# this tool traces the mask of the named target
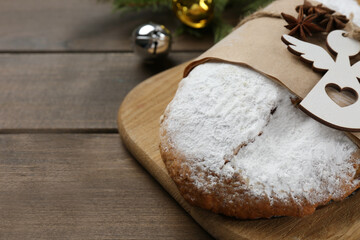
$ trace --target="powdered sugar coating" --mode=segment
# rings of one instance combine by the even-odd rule
[[[358,180],[353,180],[356,171],[351,160],[351,154],[358,148],[343,133],[322,125],[310,118],[293,106],[290,100],[291,94],[284,88],[258,73],[244,67],[223,63],[206,63],[194,68],[187,78],[183,79],[173,100],[167,107],[161,128],[166,131],[166,138],[161,135],[161,140],[183,155],[187,160],[192,170],[191,179],[196,187],[205,192],[213,190],[213,186],[220,182],[230,178],[238,172],[245,180],[246,184],[240,184],[238,189],[246,189],[252,196],[274,198],[286,201],[290,197],[297,199],[304,199],[313,204],[324,201],[330,197],[335,199],[343,195],[341,185],[349,185],[358,184]],[[213,177],[206,177],[198,172],[214,173]],[[275,114],[269,114],[276,108]]]

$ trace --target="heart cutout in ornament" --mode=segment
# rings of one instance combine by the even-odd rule
[[[358,96],[357,92],[353,89],[349,87],[341,88],[336,84],[332,83],[326,85],[325,90],[327,94],[337,105],[341,107],[345,107],[349,106],[353,104],[358,100]]]

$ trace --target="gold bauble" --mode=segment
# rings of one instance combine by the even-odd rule
[[[173,10],[178,18],[185,24],[193,28],[203,28],[209,24],[213,17],[214,11],[214,0],[173,0]]]

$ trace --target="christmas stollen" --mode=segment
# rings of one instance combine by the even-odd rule
[[[360,133],[344,133],[321,124],[306,115],[294,106],[294,98],[304,98],[319,80],[321,75],[312,71],[306,64],[299,62],[299,58],[289,53],[280,38],[287,33],[282,19],[262,17],[247,22],[184,69],[184,78],[179,85],[178,91],[161,118],[160,131],[160,152],[169,173],[185,199],[194,205],[219,213],[239,218],[248,219],[277,216],[304,216],[313,213],[318,206],[325,205],[331,200],[338,201],[347,197],[360,186],[359,174],[360,152],[358,148]],[[300,0],[278,0],[263,10],[275,13],[286,12],[295,15],[295,7],[304,2]],[[324,39],[318,37],[313,41],[320,45],[324,45]]]

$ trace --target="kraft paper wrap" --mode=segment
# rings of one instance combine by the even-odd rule
[[[200,64],[207,62],[227,62],[242,65],[253,69],[286,87],[293,93],[302,99],[306,96],[321,78],[322,74],[314,72],[309,64],[302,62],[299,57],[292,54],[287,50],[287,46],[281,41],[281,36],[290,32],[283,26],[287,24],[284,19],[271,17],[260,17],[249,21],[235,30],[225,38],[200,56],[186,67],[184,71],[185,78],[193,68]],[[277,0],[261,11],[279,14],[282,12],[296,16],[295,6],[303,4],[303,0]],[[326,35],[320,34],[310,38],[311,42],[326,48]],[[348,133],[348,135],[360,148],[360,132],[356,133]],[[318,4],[316,1],[310,1],[314,4]]]

